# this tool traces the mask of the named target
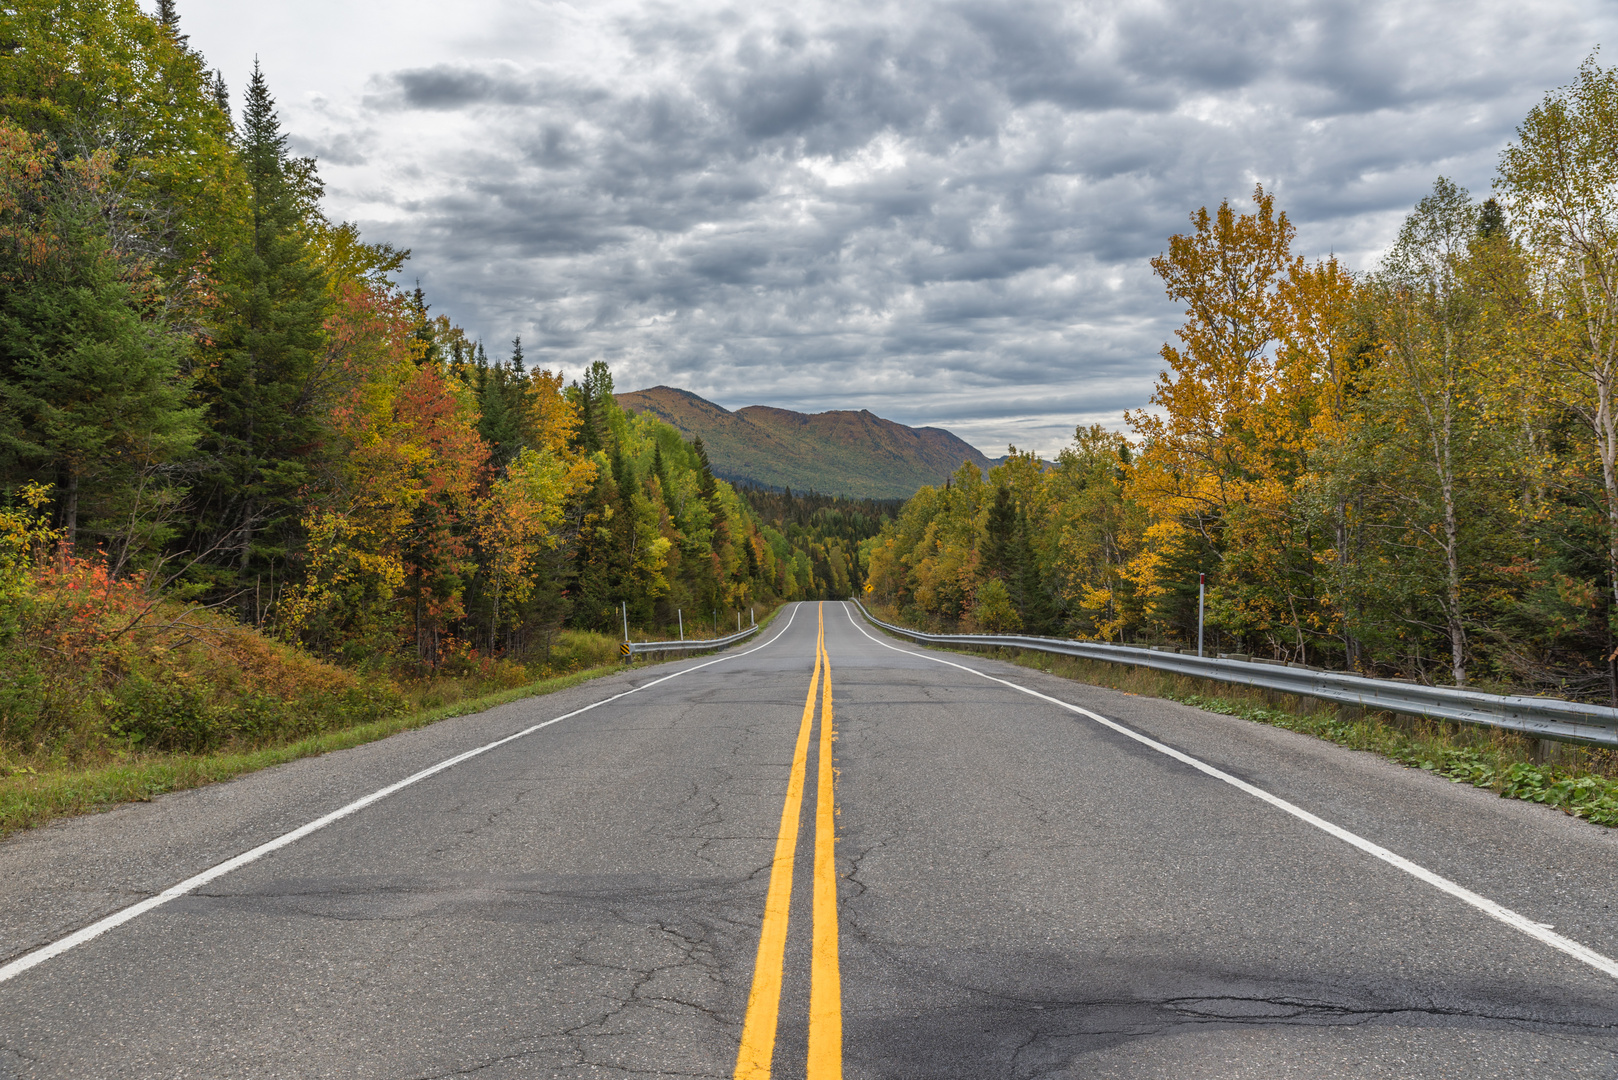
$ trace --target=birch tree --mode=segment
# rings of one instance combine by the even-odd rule
[[[1534,359],[1545,367],[1546,382],[1562,394],[1565,405],[1592,429],[1606,507],[1608,588],[1618,604],[1618,383],[1618,70],[1600,67],[1592,57],[1584,62],[1574,82],[1547,95],[1517,129],[1517,139],[1502,154],[1498,181],[1512,217],[1534,259],[1539,286],[1548,305],[1559,314],[1560,346],[1536,352]]]

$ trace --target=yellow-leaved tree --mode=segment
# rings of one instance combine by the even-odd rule
[[[567,499],[595,482],[597,463],[570,450],[569,444],[579,425],[577,409],[562,393],[563,376],[545,370],[531,375],[526,403],[526,443],[477,505],[475,538],[482,555],[483,570],[490,595],[488,639],[494,642],[501,624],[513,629],[520,623],[520,612],[534,590],[534,567],[543,553],[560,547]]]
[[[1277,348],[1288,332],[1289,315],[1282,288],[1289,275],[1305,269],[1289,255],[1294,228],[1261,185],[1253,192],[1254,213],[1240,215],[1226,200],[1212,215],[1204,207],[1192,215],[1192,232],[1171,237],[1169,252],[1151,261],[1170,297],[1185,304],[1186,321],[1161,351],[1166,364],[1151,401],[1157,410],[1136,410],[1125,417],[1142,441],[1142,451],[1129,472],[1128,495],[1149,514],[1146,543],[1125,572],[1147,616],[1166,633],[1194,634],[1198,574],[1214,578],[1209,600],[1220,624],[1234,632],[1268,637],[1276,649],[1301,648],[1307,576],[1307,548],[1292,535],[1291,488],[1311,420],[1313,383],[1305,372],[1289,370]]]

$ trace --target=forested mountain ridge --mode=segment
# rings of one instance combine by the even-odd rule
[[[907,498],[924,486],[942,482],[966,460],[985,470],[993,463],[977,449],[943,428],[912,428],[864,411],[841,410],[810,414],[764,406],[748,406],[733,412],[682,389],[659,386],[618,395],[619,405],[633,412],[654,415],[690,438],[702,438],[716,474],[737,482],[763,487],[811,490],[854,498],[881,499]]]

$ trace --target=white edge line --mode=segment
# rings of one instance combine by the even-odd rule
[[[456,755],[420,771],[205,870],[139,902],[119,910],[75,932],[28,953],[0,967],[0,984],[91,940],[139,916],[299,840],[392,795],[467,760],[524,737],[552,725],[691,672],[768,647],[788,631],[801,604],[794,605],[787,622],[771,639],[742,652],[731,653],[681,670]]]
[[[1292,803],[1244,781],[1198,759],[1089,710],[955,662],[897,647],[870,634],[856,619],[852,608],[845,602],[844,609],[854,627],[874,642],[899,652],[951,666],[1072,711],[1234,787],[1281,810],[1479,910],[1497,920],[1612,977],[1618,978],[1618,962],[1580,943],[1549,930],[1526,917],[1417,864],[1365,838],[1317,816]]]

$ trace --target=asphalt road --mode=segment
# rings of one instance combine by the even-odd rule
[[[840,994],[842,1072],[849,1077],[1618,1077],[1618,980],[1229,783],[1082,715],[963,670],[961,665],[1081,706],[1270,793],[1609,957],[1618,957],[1618,834],[1274,728],[1078,684],[981,658],[927,652],[857,626],[844,604],[825,604],[824,633],[835,707],[835,861],[837,972],[819,966],[822,1044],[829,977]],[[0,844],[0,966],[434,763],[639,686],[640,690],[471,757],[0,983],[0,1077],[732,1077],[752,1000],[769,884],[792,868],[772,1075],[805,1076],[815,947],[815,843],[830,828],[820,808],[822,702],[808,700],[816,665],[817,605],[782,613],[760,644],[710,657],[641,669],[358,748],[21,835]],[[791,858],[774,859],[800,741],[801,806]]]

